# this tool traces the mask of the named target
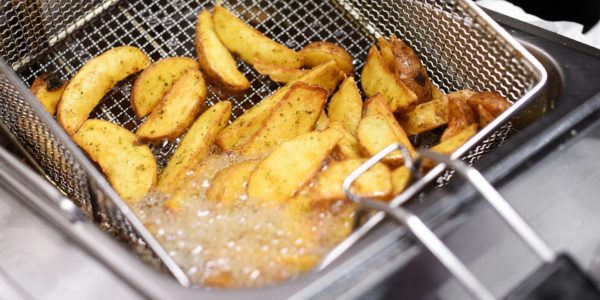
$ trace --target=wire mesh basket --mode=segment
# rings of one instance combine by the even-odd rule
[[[25,1],[3,1],[0,7],[0,120],[45,176],[104,228],[126,241],[143,257],[169,270],[182,284],[187,284],[186,277],[126,206],[100,173],[30,93],[27,85],[42,73],[51,72],[66,82],[89,59],[115,46],[130,45],[140,48],[155,61],[170,56],[194,56],[194,27],[198,13],[204,8],[215,6],[211,1],[168,0],[92,1],[62,0],[29,0]],[[508,121],[544,84],[546,75],[540,64],[517,43],[470,2],[465,0],[406,0],[365,2],[356,0],[302,0],[236,1],[220,3],[266,35],[296,50],[312,41],[325,40],[339,44],[352,55],[356,74],[360,74],[368,49],[377,36],[395,34],[417,51],[433,82],[445,92],[468,88],[479,91],[493,90],[513,101],[514,105],[455,153],[454,157],[464,155],[469,164],[501,144],[507,136],[510,126]],[[135,117],[129,101],[130,90],[135,75],[118,84],[92,113],[90,117],[108,120],[134,131],[144,121]],[[231,96],[234,104],[232,116],[237,117],[279,87],[266,77],[261,76],[244,62],[238,61],[239,68],[250,80],[251,88],[248,92]],[[174,141],[151,146],[160,167],[164,166],[178,142]],[[209,87],[207,102],[211,105],[222,98],[217,91]],[[443,169],[436,168],[422,180],[433,181]],[[448,173],[437,180],[443,182],[449,177]]]

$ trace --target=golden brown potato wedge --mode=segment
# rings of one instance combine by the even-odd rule
[[[338,90],[332,97],[330,101],[328,111],[332,122],[340,122],[347,131],[352,133],[356,132],[357,127],[361,117],[363,101],[353,77],[348,77],[343,81]]]
[[[472,96],[466,100],[471,109],[476,112],[479,126],[481,128],[483,128],[493,121],[493,120],[512,105],[507,99],[494,92],[481,92],[483,93],[478,93]]]
[[[35,79],[31,86],[31,91],[38,99],[46,109],[50,115],[54,115],[56,112],[57,106],[66,87],[67,83],[60,83],[59,79],[55,77],[48,73],[44,73]]]
[[[387,124],[387,126],[395,136],[395,140],[407,148],[411,156],[414,155],[415,151],[407,135],[396,119],[395,117],[386,104],[384,99],[379,94],[368,99],[364,104],[363,113],[365,117],[374,116],[379,116],[383,118]],[[363,151],[366,150],[365,154],[371,156],[383,149],[386,145],[382,147],[371,145],[373,146],[362,145],[359,138],[359,143]],[[362,135],[363,133],[363,142],[367,142],[371,139],[367,136],[365,136],[366,133],[363,128]],[[391,157],[387,157],[391,159],[386,162],[392,165],[396,163]],[[389,154],[393,156],[399,154],[399,151]],[[358,131],[357,132],[357,139],[359,136]],[[376,141],[380,143],[384,141]],[[387,130],[381,129],[387,132]]]
[[[398,143],[399,140],[393,130],[382,116],[376,115],[368,116],[361,119],[356,133],[360,149],[364,156],[371,157],[392,143]],[[383,160],[383,162],[393,167],[403,164],[403,157],[400,151],[396,150],[388,155]]]
[[[273,111],[253,137],[241,148],[241,153],[248,156],[256,156],[268,152],[285,140],[293,139],[297,136],[314,130],[317,122],[324,108],[327,98],[327,90],[316,86],[310,86],[302,82],[298,82],[293,84],[288,92]]]
[[[323,131],[314,131],[299,136],[292,140],[284,142],[262,161],[260,162],[251,176],[248,185],[248,196],[250,201],[255,201],[267,205],[274,205],[282,203],[299,191],[304,185],[310,181],[320,168],[323,162],[339,141],[343,137],[342,133],[334,129],[327,129]]]
[[[229,51],[220,40],[215,31],[215,27],[212,16],[208,10],[204,9],[199,15],[197,21],[195,29],[195,44],[198,60],[202,68],[210,78],[220,84],[227,90],[237,92],[245,90],[250,87],[249,81],[237,68],[237,63]]]
[[[360,153],[358,141],[354,135],[345,130],[342,124],[338,122],[331,122],[328,127],[335,129],[343,133],[343,138],[339,142],[335,150],[335,155],[332,156],[338,157],[342,159],[347,159],[358,158],[362,157],[361,153]]]
[[[446,155],[449,155],[459,148],[473,136],[477,133],[477,124],[471,124],[455,135],[445,141],[438,144],[430,148],[431,151]]]
[[[351,159],[338,162],[331,162],[324,171],[318,175],[309,193],[314,202],[331,202],[336,200],[347,199],[342,186],[345,179],[362,164],[367,160],[365,159]],[[391,196],[392,186],[390,171],[384,164],[379,163],[372,167],[357,179],[352,186],[352,192],[357,195],[364,197],[383,199],[387,199]]]
[[[253,66],[257,72],[263,75],[269,76],[270,79],[276,82],[285,84],[298,79],[309,71],[301,69],[295,68],[290,68],[284,67],[270,63],[261,61],[257,61]]]
[[[221,6],[216,6],[214,10],[213,17],[216,32],[221,42],[232,52],[240,56],[241,59],[252,65],[259,61],[269,62],[281,66],[291,68],[299,68],[303,66],[304,60],[302,55],[289,48],[270,39],[235,16],[230,12]]]
[[[410,170],[406,166],[402,166],[397,168],[391,172],[392,191],[393,197],[403,192],[410,183],[412,176]]]
[[[210,186],[206,192],[206,196],[209,200],[221,203],[227,207],[231,207],[238,201],[247,195],[246,190],[250,176],[259,162],[258,160],[248,160],[230,166],[218,172],[211,181]]]
[[[273,110],[284,97],[292,86],[294,82],[300,81],[310,85],[317,85],[327,90],[329,96],[336,87],[340,79],[339,71],[334,62],[328,62],[312,69],[299,79],[291,82],[282,87],[237,118],[234,122],[222,131],[219,135],[216,141],[220,148],[226,151],[230,151],[245,144],[259,129]]]
[[[440,98],[435,99],[431,101],[420,104],[410,111],[404,114],[400,118],[400,123],[401,125],[408,135],[415,135],[447,124],[448,110],[448,98],[456,98],[465,101],[471,96],[475,94],[475,92],[468,90],[462,90],[460,91],[454,92]]]
[[[442,97],[446,95],[441,89],[436,86],[432,84],[432,99],[436,99]]]
[[[205,172],[206,166],[199,161],[196,166],[186,172],[185,177],[181,175],[181,180],[173,183],[172,185],[164,187],[159,187],[159,190],[164,193],[169,193],[170,197],[163,202],[163,210],[175,213],[179,212],[182,208],[203,196],[206,191],[197,185],[192,184],[191,182],[198,179],[201,173]]]
[[[430,148],[429,150],[435,152],[445,155],[450,155],[459,148],[477,133],[477,124],[472,124],[461,131],[455,135],[440,143]],[[423,170],[428,170],[435,166],[435,162],[429,159],[423,159],[422,166]]]
[[[403,81],[409,89],[415,93],[417,98],[417,103],[423,103],[432,100],[432,83],[426,71],[419,58],[413,50],[413,49],[400,40],[393,34],[391,37],[391,43],[392,51],[395,61],[395,65],[394,72],[397,78]]]
[[[477,115],[479,127],[483,128],[493,121],[495,118],[493,115],[480,104],[478,104],[476,108]]]
[[[441,141],[443,142],[448,139],[460,132],[465,128],[471,125],[476,123],[475,115],[472,110],[466,102],[461,99],[453,98],[448,99],[448,126],[444,131],[441,137]]]
[[[186,71],[191,69],[198,70],[200,65],[193,59],[188,57],[171,57],[157,61],[144,70],[137,78],[132,86],[131,95],[131,101],[135,114],[140,118],[144,117],[152,111],[173,85]]]
[[[147,67],[151,62],[149,57],[138,48],[130,46],[122,46],[113,48],[90,60],[79,70],[67,85],[59,103],[57,113],[57,119],[59,123],[65,130],[68,134],[73,135],[88,118],[93,109],[97,106],[100,101],[113,87],[118,82],[132,74],[140,71]]]
[[[417,102],[417,95],[401,80],[396,77],[385,65],[379,51],[374,44],[369,51],[366,63],[362,70],[361,79],[362,88],[367,97],[371,97],[379,93],[383,96],[390,108],[393,112],[406,110]]]
[[[198,163],[205,158],[217,135],[226,125],[230,117],[232,104],[228,101],[222,101],[209,108],[195,121],[181,141],[160,177],[159,185],[159,189],[164,192],[171,192],[177,189],[188,171],[193,170]]]
[[[304,65],[310,67],[314,67],[331,60],[335,61],[339,69],[347,75],[351,74],[353,70],[353,65],[352,58],[346,50],[339,46],[333,43],[321,41],[318,41],[307,44],[303,49],[298,52],[304,56]]]
[[[380,51],[382,61],[383,65],[387,68],[393,73],[395,73],[396,69],[396,63],[392,49],[391,43],[385,38],[381,36],[378,39],[378,44]]]
[[[199,70],[195,69],[188,69],[173,85],[169,91],[158,104],[142,125],[137,129],[136,134],[145,141],[160,141],[166,139],[174,139],[183,134],[194,121],[206,100],[207,90],[205,82]]]
[[[124,201],[131,203],[141,201],[156,183],[157,179],[157,167],[155,159],[148,146],[140,144],[137,137],[127,129],[103,120],[90,119],[84,122],[79,130],[72,138],[89,156],[93,161],[97,162],[111,184]]]
[[[325,111],[322,111],[315,125],[315,130],[321,131],[325,129],[329,126],[330,120]]]

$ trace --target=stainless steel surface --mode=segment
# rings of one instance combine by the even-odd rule
[[[24,6],[3,4],[3,17],[9,21],[0,30],[4,34],[2,58],[17,69],[20,80],[6,64],[0,64],[0,118],[34,159],[48,178],[105,228],[127,240],[142,257],[152,261],[151,254],[157,255],[165,265],[182,283],[186,283],[183,274],[117,195],[107,182],[32,96],[21,80],[29,82],[40,73],[50,71],[66,80],[90,58],[114,46],[124,44],[138,46],[154,59],[175,55],[193,56],[193,30],[198,10],[210,4],[187,1],[121,1],[115,4],[111,1],[74,3],[68,1],[52,2],[36,6],[33,0]],[[424,62],[434,82],[446,91],[467,88],[497,91],[517,103],[455,153],[456,157],[475,147],[466,157],[470,163],[505,140],[508,127],[491,133],[518,111],[545,82],[546,73],[531,56],[469,1],[413,1],[364,3],[350,1],[328,2],[251,1],[233,2],[224,4],[262,32],[295,49],[312,40],[332,40],[346,48],[355,59],[355,66],[359,74],[367,50],[376,35],[395,33],[415,49]],[[106,119],[133,130],[143,121],[134,118],[128,99],[132,77],[117,86],[93,113],[92,117]],[[233,113],[236,117],[278,87],[240,61],[240,69],[250,77],[252,92],[236,96]],[[152,149],[162,166],[177,142],[162,144]],[[211,89],[208,102],[213,103],[221,97]],[[431,181],[438,175],[434,172],[422,179]]]

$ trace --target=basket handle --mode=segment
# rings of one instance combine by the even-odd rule
[[[412,174],[419,174],[416,167],[424,157],[454,168],[460,174],[468,180],[511,228],[533,251],[541,260],[545,263],[509,295],[510,299],[540,299],[539,295],[555,295],[559,294],[572,295],[573,291],[577,292],[578,299],[584,296],[600,298],[600,291],[594,283],[576,263],[565,254],[557,256],[554,252],[534,231],[488,181],[474,168],[458,160],[426,150],[419,151],[418,156],[415,161],[408,155],[408,151],[402,145],[394,144],[385,148],[360,166],[345,179],[343,187],[348,198],[366,207],[382,211],[404,224],[408,229],[450,272],[473,296],[479,299],[495,299],[488,289],[483,285],[421,219],[403,207],[392,207],[387,203],[359,196],[353,193],[351,189],[352,183],[366,171],[390,153],[396,150],[402,151],[406,166],[410,169]]]

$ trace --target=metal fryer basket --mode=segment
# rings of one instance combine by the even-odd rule
[[[210,1],[168,0],[138,0],[124,1],[29,0],[25,1],[3,1],[0,8],[0,120],[31,158],[42,173],[104,228],[129,242],[139,254],[155,263],[163,263],[182,283],[186,283],[185,276],[114,192],[105,179],[28,91],[26,84],[44,72],[53,72],[66,81],[89,59],[115,46],[127,44],[139,47],[154,60],[175,55],[194,56],[194,25],[200,9],[213,5]],[[356,0],[306,1],[293,0],[231,1],[222,4],[269,37],[297,49],[314,40],[327,40],[342,45],[354,58],[356,74],[360,74],[369,47],[377,35],[396,34],[417,51],[436,85],[446,92],[466,88],[497,91],[516,103],[513,107],[456,152],[454,156],[463,155],[467,149],[472,149],[465,157],[470,164],[486,152],[502,143],[509,132],[508,120],[545,82],[545,73],[537,61],[482,14],[472,3],[461,0],[406,0],[365,2]],[[135,118],[129,103],[129,93],[133,77],[118,84],[92,114],[92,118],[107,119],[134,131],[143,121]],[[277,85],[240,61],[239,66],[251,82],[251,91],[232,97],[235,104],[232,114],[236,117],[276,89]],[[152,148],[159,164],[164,165],[175,146],[176,142],[157,145]],[[222,98],[210,88],[207,101],[210,105]],[[437,167],[425,180],[432,180],[442,171]]]

